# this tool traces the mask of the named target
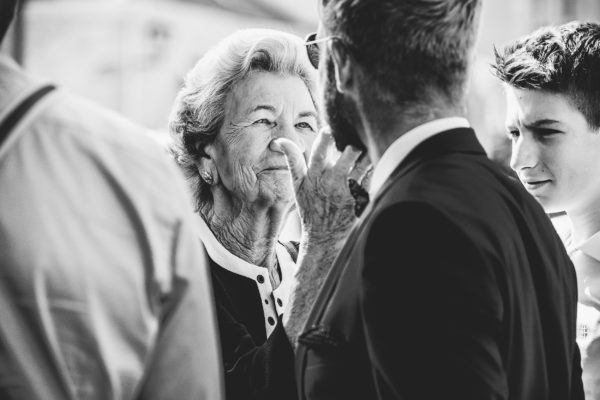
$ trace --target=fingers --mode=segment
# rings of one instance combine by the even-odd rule
[[[333,139],[328,127],[320,130],[313,144],[310,157],[309,164],[308,164],[311,170],[322,170],[327,162],[329,150],[333,145]]]
[[[348,145],[344,150],[338,160],[335,167],[338,174],[343,176],[344,178],[348,177],[351,168],[356,164],[358,160],[361,155],[361,151],[352,146]]]
[[[291,173],[294,189],[300,187],[307,173],[307,166],[302,152],[294,142],[285,138],[278,138],[270,142],[270,148],[271,150],[283,153],[285,156],[288,167]]]
[[[370,159],[366,153],[362,153],[360,157],[354,166],[349,175],[349,179],[353,179],[358,182],[362,184],[363,179],[365,179],[370,171],[371,167]]]

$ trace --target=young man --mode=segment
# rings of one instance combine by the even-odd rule
[[[512,141],[511,166],[529,193],[539,201],[548,213],[565,211],[570,223],[570,231],[563,239],[577,271],[579,293],[578,324],[578,342],[581,348],[584,367],[584,383],[590,398],[600,398],[600,385],[593,382],[600,379],[592,375],[591,371],[597,369],[600,359],[587,356],[586,348],[597,333],[600,305],[600,24],[574,22],[558,27],[550,27],[541,29],[507,47],[496,55],[495,74],[506,84],[507,108],[506,128]]]
[[[325,109],[338,149],[349,145],[366,150],[373,164],[369,203],[328,274],[298,340],[297,375],[301,399],[534,399],[557,400],[582,398],[579,354],[575,340],[576,278],[572,265],[544,210],[488,158],[464,117],[466,84],[481,4],[479,0],[327,0],[322,3],[317,41],[320,48],[320,69],[325,93]],[[279,138],[293,172],[301,216],[310,218],[310,193],[319,193],[320,165],[310,160],[308,171],[293,144]]]

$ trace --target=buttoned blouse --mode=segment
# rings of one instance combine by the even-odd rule
[[[199,234],[209,256],[217,264],[230,272],[253,281],[261,298],[266,334],[268,338],[275,328],[278,317],[284,313],[287,305],[291,283],[296,266],[287,249],[279,242],[276,246],[276,256],[280,267],[281,277],[279,286],[273,290],[267,268],[252,264],[238,257],[230,252],[219,242],[206,223],[201,217],[197,215],[197,225]]]

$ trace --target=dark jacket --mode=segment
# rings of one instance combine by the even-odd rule
[[[452,399],[469,400],[506,399],[549,400],[582,399],[581,373],[578,347],[575,341],[575,325],[577,296],[575,272],[560,240],[540,206],[519,184],[507,178],[486,156],[471,129],[455,129],[438,134],[417,146],[392,174],[351,235],[334,264],[314,307],[300,342],[296,362],[300,397],[311,399]]]

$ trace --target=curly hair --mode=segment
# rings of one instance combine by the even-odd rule
[[[170,150],[190,184],[197,209],[205,202],[211,200],[211,194],[207,184],[200,178],[196,163],[205,154],[203,150],[207,144],[214,140],[223,123],[226,99],[234,86],[254,71],[264,71],[299,77],[306,84],[316,109],[317,105],[315,99],[316,71],[309,62],[304,43],[299,37],[280,31],[264,29],[249,29],[238,31],[227,37],[206,53],[186,75],[183,86],[176,97],[169,119],[169,130],[173,140]]]
[[[591,129],[600,129],[600,25],[596,23],[571,22],[557,27],[552,26],[541,28],[499,51],[495,49],[495,62],[492,66],[493,73],[506,84],[519,89],[531,89],[566,95],[569,100],[584,116]]]

